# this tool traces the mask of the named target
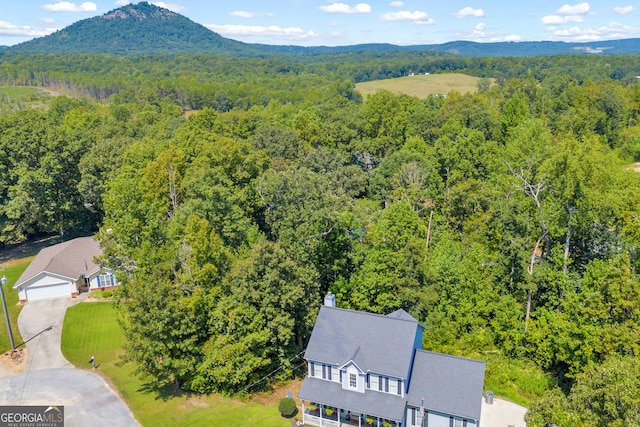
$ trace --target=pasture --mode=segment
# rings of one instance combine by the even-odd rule
[[[404,94],[421,98],[426,98],[431,95],[445,95],[454,90],[462,94],[469,93],[475,93],[477,90],[477,83],[480,78],[458,73],[448,73],[444,74],[432,74],[426,75],[422,74],[397,78],[357,83],[355,89],[365,97],[380,90],[387,90],[395,94]]]

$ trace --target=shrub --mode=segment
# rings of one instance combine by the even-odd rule
[[[280,400],[278,408],[282,416],[286,417],[290,417],[294,416],[297,411],[297,407],[296,403],[294,399],[289,397],[286,397]]]
[[[102,298],[107,298],[111,297],[112,293],[112,291],[110,290],[103,290],[101,294]]]

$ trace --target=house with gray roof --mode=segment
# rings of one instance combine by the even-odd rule
[[[92,237],[80,237],[42,249],[36,256],[17,281],[13,288],[18,290],[19,298],[22,303],[32,300],[61,297],[76,297],[82,290],[110,289],[117,285],[112,273],[107,269],[103,268],[96,263],[95,258],[103,254],[99,242]]]
[[[329,293],[319,313],[304,356],[308,364],[308,372],[298,396],[302,401],[303,425],[324,427],[364,426],[387,427],[466,427],[479,426],[484,384],[485,362],[422,350],[422,337],[424,326],[402,309],[385,316],[371,313],[335,308],[335,295]]]

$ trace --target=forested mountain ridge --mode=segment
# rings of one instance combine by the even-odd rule
[[[101,16],[85,19],[47,36],[34,39],[6,49],[10,52],[73,53],[107,53],[116,55],[162,53],[183,53],[239,54],[243,52],[248,55],[254,50],[250,45],[223,37],[201,25],[179,14],[146,2],[130,4],[111,11]]]
[[[428,51],[472,57],[503,56],[524,57],[569,54],[627,55],[640,53],[640,39],[633,39],[580,43],[572,43],[545,41],[480,43],[469,41],[456,41],[440,44],[401,46],[379,43],[332,47],[322,46],[307,47],[288,45],[283,46],[245,43],[226,38],[175,12],[146,2],[123,6],[100,16],[79,21],[52,34],[9,47],[0,47],[0,51],[8,53],[105,53],[117,55],[128,55],[162,53],[205,53],[251,57],[284,54],[333,54],[349,52],[411,52]]]

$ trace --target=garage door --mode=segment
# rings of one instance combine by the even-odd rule
[[[26,297],[28,301],[50,298],[60,297],[64,296],[69,297],[71,296],[69,284],[67,283],[61,283],[57,284],[54,284],[42,286],[31,286],[26,289]]]

